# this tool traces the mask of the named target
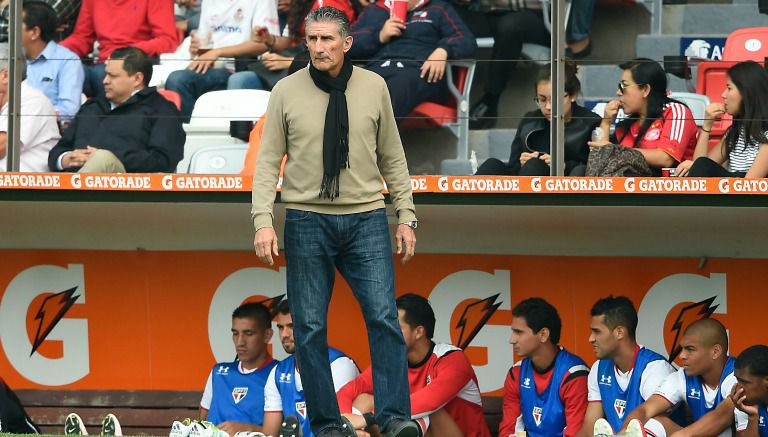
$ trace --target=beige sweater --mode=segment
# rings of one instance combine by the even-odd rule
[[[384,207],[382,176],[386,182],[400,224],[416,220],[407,165],[398,130],[394,118],[389,94],[384,79],[372,72],[354,66],[346,91],[349,119],[349,168],[342,169],[340,175],[340,196],[333,200],[318,198],[323,172],[323,131],[329,95],[315,86],[307,67],[279,81],[271,93],[253,184],[252,201],[252,218],[256,229],[273,226],[273,207],[279,168],[284,155],[288,155],[282,183],[281,200],[289,208],[328,214],[346,214],[364,212]]]

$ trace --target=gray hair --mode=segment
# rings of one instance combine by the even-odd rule
[[[5,42],[0,43],[0,71],[5,70],[9,70],[10,66],[10,50],[9,43]],[[21,66],[22,80],[26,78],[26,61],[23,56],[20,60]]]
[[[350,23],[348,18],[345,13],[333,7],[327,6],[323,6],[309,13],[306,18],[305,25],[305,30],[312,22],[332,22],[338,25],[339,32],[342,38],[346,38],[350,32]]]

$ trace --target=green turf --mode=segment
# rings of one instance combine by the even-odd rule
[[[60,437],[64,434],[16,434],[4,433],[0,432],[0,437]],[[126,435],[125,437],[150,437],[152,436],[145,435],[140,435],[130,436]],[[99,437],[98,435],[94,435],[94,437]]]

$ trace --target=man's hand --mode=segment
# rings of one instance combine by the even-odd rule
[[[550,166],[551,166],[551,154],[541,153],[538,158],[541,160],[545,161],[546,164]]]
[[[214,64],[220,56],[218,49],[211,49],[205,53],[197,56],[195,58],[188,66],[187,68],[196,72],[200,74],[205,74]]]
[[[406,27],[405,23],[401,19],[396,17],[392,17],[385,22],[382,28],[379,33],[379,39],[382,44],[388,43],[393,37],[397,37],[401,36]]]
[[[407,224],[399,224],[396,233],[397,254],[403,253],[402,263],[405,264],[415,255],[415,251],[416,239],[414,229]]]
[[[744,403],[746,399],[745,391],[741,384],[737,383],[733,387],[730,395],[729,396],[735,407],[745,413],[751,417],[755,417],[759,415],[759,411],[757,405],[747,405]]]
[[[284,70],[289,68],[293,60],[293,57],[287,57],[274,53],[266,53],[261,56],[261,61],[264,66],[269,70],[274,71]]]
[[[255,250],[258,257],[261,261],[271,266],[274,265],[273,254],[276,258],[279,254],[278,240],[275,232],[272,227],[265,227],[259,229],[256,233],[254,243]]]
[[[82,167],[91,157],[93,152],[99,149],[88,145],[86,149],[76,149],[71,152],[66,154],[62,159],[62,168],[65,169],[75,167]]]
[[[539,158],[540,153],[538,152],[522,152],[519,160],[521,166],[525,164],[528,160],[532,159]]]
[[[426,78],[428,83],[433,83],[442,80],[445,72],[448,55],[446,50],[442,48],[437,48],[430,54],[428,58],[421,67],[421,71],[420,78]]]
[[[250,424],[240,422],[232,421],[226,421],[215,425],[221,430],[227,432],[230,436],[234,436],[238,432],[248,432],[261,431],[259,427],[256,427]]]

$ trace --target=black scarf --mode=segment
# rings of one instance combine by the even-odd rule
[[[348,160],[349,148],[348,142],[349,132],[349,122],[347,104],[345,93],[348,81],[352,73],[352,63],[345,55],[339,77],[331,77],[328,73],[317,70],[311,62],[309,66],[309,73],[315,85],[325,92],[330,94],[325,119],[323,138],[323,176],[320,189],[319,197],[333,200],[339,196],[339,181],[341,169],[349,166]]]

